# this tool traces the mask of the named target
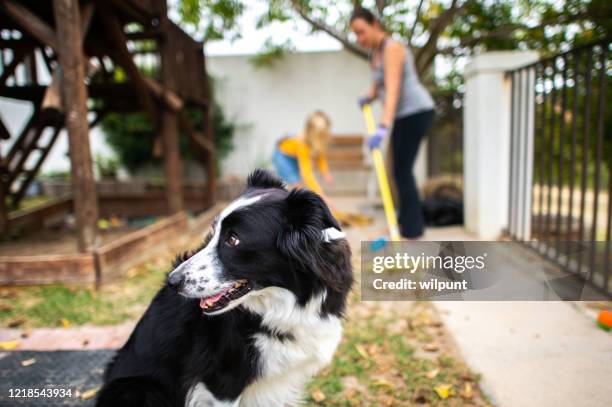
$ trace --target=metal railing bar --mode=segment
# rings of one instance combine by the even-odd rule
[[[588,161],[590,143],[589,142],[591,105],[592,53],[587,51],[586,55],[587,59],[585,71],[585,87],[586,93],[584,99],[583,135],[582,152],[581,181],[581,197],[580,204],[579,227],[579,240],[583,242],[585,234],[585,225],[586,193],[587,183]],[[578,273],[582,275],[582,251],[578,251]]]
[[[563,62],[561,100],[561,108],[559,128],[559,148],[558,171],[558,197],[557,201],[556,236],[555,248],[558,258],[561,254],[560,245],[562,232],[561,227],[563,196],[563,168],[565,140],[565,113],[567,106],[567,82],[568,62],[566,56],[562,57]]]
[[[539,200],[537,221],[538,219],[538,248],[543,243],[542,236],[543,232],[544,214],[543,210],[544,198],[545,160],[544,150],[546,146],[545,139],[546,141],[546,126],[545,126],[547,106],[547,95],[545,87],[546,63],[541,65],[542,78],[541,83],[542,87],[541,116],[540,128],[541,132],[539,157],[540,161],[538,179]]]
[[[599,207],[598,209],[600,191],[603,141],[604,125],[605,103],[606,57],[606,51],[603,47],[600,55],[599,82],[599,97],[597,117],[597,135],[595,151],[595,169],[593,189],[594,196],[593,203],[593,212],[591,238],[590,267],[591,272],[589,276],[592,280],[595,269],[595,242],[597,239],[597,231]]]
[[[546,241],[549,238],[551,230],[552,204],[553,189],[554,169],[555,134],[555,118],[556,114],[555,110],[557,102],[557,93],[555,81],[558,72],[557,71],[556,60],[552,60],[552,70],[551,105],[550,119],[549,126],[550,126],[549,133],[549,155],[547,165],[548,163],[549,171],[547,193],[547,204],[545,228]]]
[[[578,112],[579,88],[580,74],[580,51],[573,54],[573,66],[574,64],[573,75],[574,87],[572,95],[573,99],[572,104],[571,146],[568,185],[569,194],[568,201],[568,216],[567,223],[566,246],[566,250],[567,260],[566,267],[569,267],[570,263],[570,244],[573,227],[573,211],[576,170],[575,165],[576,164],[577,146]]]

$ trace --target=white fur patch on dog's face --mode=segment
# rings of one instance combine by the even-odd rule
[[[250,197],[243,197],[236,200],[231,203],[221,212],[216,221],[212,238],[204,248],[192,256],[178,267],[172,273],[183,273],[185,282],[181,290],[181,294],[190,298],[200,298],[213,296],[218,293],[233,286],[235,281],[225,281],[223,277],[223,267],[218,257],[218,246],[220,241],[221,227],[223,220],[233,212],[239,209],[250,205],[262,199],[266,194]],[[230,310],[230,305],[221,311],[224,312]],[[231,304],[231,308],[237,305]]]

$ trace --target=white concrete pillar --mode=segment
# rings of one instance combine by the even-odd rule
[[[510,80],[505,75],[506,71],[534,62],[540,57],[536,51],[500,51],[484,53],[476,56],[467,64],[465,72],[464,127],[464,205],[466,229],[483,240],[496,239],[508,223],[510,149],[510,113],[511,95]]]

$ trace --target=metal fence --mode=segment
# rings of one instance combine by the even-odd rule
[[[507,232],[512,238],[526,243],[565,269],[583,278],[594,287],[612,295],[611,269],[612,191],[612,139],[611,116],[605,112],[612,102],[612,63],[610,57],[610,38],[594,43],[581,46],[508,72],[511,86],[511,147],[509,224]]]

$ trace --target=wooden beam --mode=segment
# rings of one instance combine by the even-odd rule
[[[145,84],[151,93],[165,105],[165,106],[174,111],[179,111],[183,108],[184,104],[182,99],[174,92],[168,89],[163,87],[156,81],[151,78],[143,77]]]
[[[88,134],[87,111],[87,90],[85,84],[85,64],[83,60],[81,25],[81,20],[78,0],[53,0],[53,6],[57,30],[58,42],[62,44],[61,48],[57,49],[62,76],[62,98],[65,111],[65,125],[68,131],[71,162],[72,188],[74,197],[74,209],[77,227],[77,240],[79,252],[89,252],[94,250],[98,242],[97,222],[98,218],[98,206]]]
[[[58,71],[53,69],[51,80],[45,92],[42,103],[42,109],[54,109],[58,111],[63,111],[62,104],[60,86],[60,77]],[[90,2],[86,2],[83,8],[83,11],[81,15],[81,34],[84,41],[92,19],[94,11],[94,3]],[[84,56],[84,60],[88,61],[88,70],[91,70],[92,66],[87,56]]]
[[[163,108],[161,126],[165,180],[166,196],[167,206],[169,214],[174,214],[180,212],[183,208],[182,185],[181,163],[179,145],[179,140],[177,128],[177,120],[176,113]]]
[[[214,132],[212,120],[212,105],[210,102],[203,110],[203,117],[205,129],[205,134],[206,140],[212,145],[212,149],[208,152],[206,167],[207,181],[206,187],[208,199],[210,204],[214,204],[216,201],[216,193],[217,187],[216,180],[217,176],[216,161],[217,160],[216,153],[216,149],[214,143]]]
[[[24,6],[12,0],[4,0],[4,7],[8,15],[24,28],[28,33],[43,44],[48,45],[57,51],[58,45],[58,40],[52,28],[48,25],[39,17]]]
[[[10,132],[9,131],[5,125],[3,121],[1,115],[0,117],[0,139],[2,139],[7,140],[11,138]]]
[[[0,236],[4,236],[7,231],[8,227],[8,211],[6,205],[5,193],[6,189],[4,179],[4,170],[0,162]]]
[[[102,20],[106,28],[108,38],[111,43],[113,54],[111,56],[116,63],[124,69],[128,77],[136,92],[136,96],[148,117],[155,126],[157,126],[157,112],[154,101],[150,95],[143,77],[135,64],[127,47],[127,42],[122,27],[116,16],[104,9]]]
[[[36,64],[36,51],[34,50],[27,55],[24,59],[26,82],[34,85],[38,84],[38,72]]]
[[[200,150],[200,154],[208,155],[210,153],[214,150],[214,143],[211,143],[208,139],[204,137],[194,129],[192,125],[184,111],[182,111],[177,113],[180,127],[187,133],[193,148]]]
[[[6,163],[11,166],[8,169],[9,174],[8,185],[9,190],[18,177],[22,172],[28,158],[30,154],[37,146],[41,136],[46,126],[45,119],[45,112],[39,111],[38,116],[35,120],[34,124],[27,133],[23,143],[20,147],[20,154],[15,165],[10,162]]]
[[[17,207],[19,203],[25,194],[27,189],[34,179],[59,136],[60,132],[63,127],[61,123],[58,123],[54,128],[51,138],[46,146],[41,150],[40,155],[37,159],[36,163],[32,169],[26,173],[26,177],[19,186],[18,190],[15,194],[11,195],[12,199],[12,206]]]
[[[4,158],[1,154],[2,152],[0,151],[0,236],[4,236],[8,229],[8,210],[6,206],[6,195],[7,191],[6,180],[6,171]]]
[[[196,51],[198,56],[196,59],[203,70],[204,84],[203,92],[207,102],[203,109],[203,113],[205,140],[210,144],[210,150],[207,159],[206,167],[207,179],[207,194],[212,205],[216,200],[216,196],[217,186],[216,182],[217,174],[217,154],[214,137],[213,118],[213,111],[214,107],[213,98],[214,98],[212,85],[209,80],[209,76],[207,72],[203,48],[200,48]]]
[[[7,155],[4,160],[5,165],[9,168],[13,159],[16,155],[23,147],[23,145],[26,140],[31,128],[37,124],[39,117],[40,110],[36,106],[34,110],[20,134],[12,145]]]
[[[179,146],[178,120],[177,113],[168,109],[163,109],[162,116],[162,132],[163,152],[165,173],[166,197],[169,213],[173,214],[183,209],[181,165]],[[168,33],[171,27],[171,23],[167,16],[167,11],[165,1],[159,12],[160,23],[159,26],[163,35],[161,43],[161,78],[164,91],[173,92],[176,88],[176,76],[180,70],[176,60],[174,38]]]
[[[23,37],[18,39],[14,38],[0,38],[0,49],[9,49],[13,50],[24,49],[30,49],[36,46],[38,42],[33,40],[29,37]]]
[[[132,41],[147,40],[155,40],[159,39],[160,35],[159,31],[155,29],[151,30],[145,31],[126,33],[127,40],[128,39]]]
[[[18,65],[22,62],[24,58],[30,50],[19,49],[19,50],[13,51],[13,57],[10,63],[5,68],[0,77],[0,85],[3,85],[14,73]]]

